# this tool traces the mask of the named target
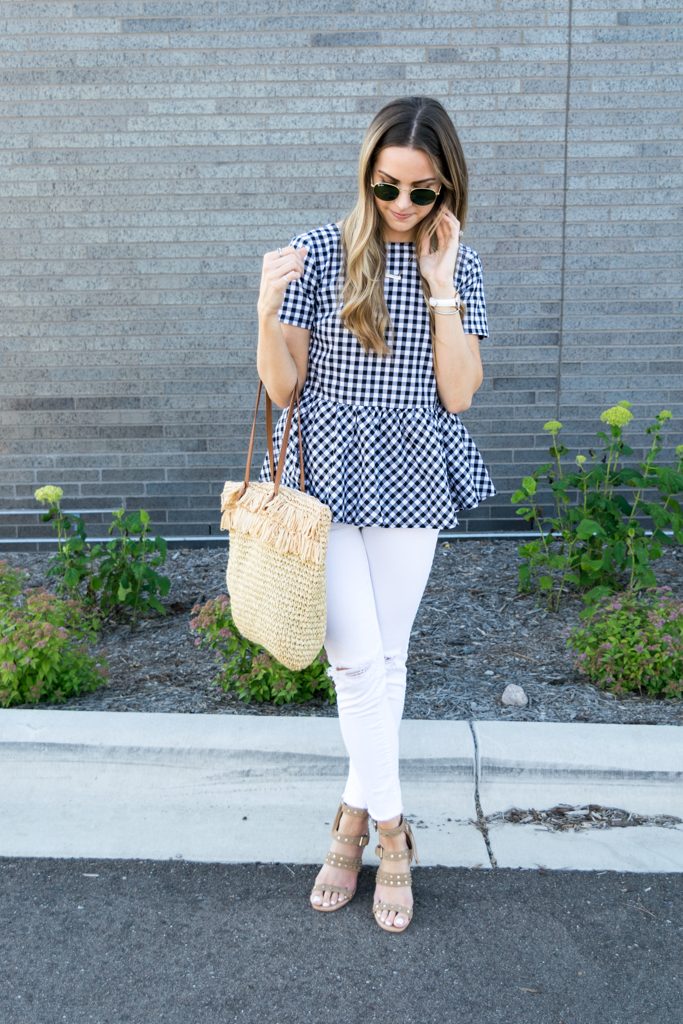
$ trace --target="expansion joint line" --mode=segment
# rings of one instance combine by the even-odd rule
[[[479,786],[480,772],[480,758],[477,737],[472,718],[467,720],[472,737],[474,749],[474,801],[476,813],[476,820],[473,818],[473,823],[482,835],[485,844],[491,868],[497,868],[497,862],[491,846],[488,828],[488,823],[483,813],[480,800]]]

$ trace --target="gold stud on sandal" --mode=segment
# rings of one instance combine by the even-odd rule
[[[361,854],[356,857],[350,857],[330,851],[325,858],[325,863],[333,867],[359,872],[362,865],[362,848],[369,843],[369,833],[364,833],[360,835],[349,835],[339,831],[342,815],[346,814],[359,817],[365,817],[368,813],[366,809],[351,807],[342,800],[340,804],[332,826],[331,833],[335,841],[347,845],[351,845],[361,848]],[[356,888],[328,883],[316,883],[311,890],[311,906],[316,910],[326,912],[336,911],[347,904],[355,894]],[[336,902],[325,906],[322,902],[324,892],[339,894]],[[319,895],[321,903],[313,903],[313,895]]]
[[[382,862],[386,860],[392,861],[407,860],[409,865],[413,858],[419,863],[415,840],[409,823],[402,814],[399,823],[396,827],[386,829],[379,827],[376,821],[372,821],[380,837],[394,837],[404,833],[406,837],[407,849],[400,851],[386,851],[381,842],[377,844],[375,852]],[[413,908],[401,904],[378,900],[373,905],[373,914],[378,924],[383,930],[393,933],[404,932],[412,920]],[[376,883],[396,887],[402,886],[411,887],[411,876],[409,870],[403,873],[395,873],[384,871],[381,865],[376,874]],[[401,927],[381,921],[380,915],[385,911],[395,911],[394,922],[398,913],[407,920]]]

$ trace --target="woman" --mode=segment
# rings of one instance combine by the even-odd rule
[[[378,830],[380,863],[372,908],[379,926],[390,932],[404,931],[414,914],[409,867],[417,852],[410,825],[404,817],[399,776],[398,738],[406,685],[406,661],[411,630],[431,568],[440,528],[456,526],[458,509],[471,509],[495,492],[487,467],[458,414],[468,408],[483,378],[478,340],[488,335],[481,261],[475,250],[459,241],[467,210],[467,168],[458,135],[442,104],[420,96],[396,99],[375,114],[360,151],[358,200],[343,222],[326,224],[294,237],[288,247],[264,254],[259,299],[258,373],[274,402],[286,408],[298,384],[306,489],[333,509],[326,565],[327,629],[324,643],[336,692],[341,733],[349,756],[348,778],[332,830],[333,842],[309,898],[314,909],[330,912],[347,904],[354,894],[363,848],[369,841],[368,816]],[[298,431],[291,429],[281,483],[299,488]],[[274,429],[275,452],[280,449],[287,408]],[[258,479],[271,480],[267,455]]]

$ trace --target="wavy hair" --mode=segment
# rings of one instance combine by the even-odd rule
[[[463,150],[455,128],[447,112],[439,101],[422,95],[395,99],[378,111],[368,128],[360,150],[358,173],[359,194],[356,204],[344,220],[341,227],[342,267],[338,299],[342,304],[340,318],[344,326],[356,336],[365,350],[384,356],[392,352],[385,339],[387,332],[393,329],[384,296],[384,284],[386,265],[386,248],[382,233],[382,220],[375,205],[371,186],[373,169],[379,150],[389,146],[404,146],[422,151],[430,157],[442,187],[440,193],[429,214],[417,225],[415,244],[418,253],[426,236],[430,237],[429,251],[435,251],[437,243],[432,224],[442,204],[454,213],[464,229],[467,214],[468,174]],[[420,271],[426,303],[430,294],[429,286]],[[435,316],[431,307],[427,305],[430,315],[430,325],[433,338]]]

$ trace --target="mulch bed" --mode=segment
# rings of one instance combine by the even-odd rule
[[[558,613],[548,612],[535,596],[517,594],[518,540],[441,539],[438,544],[428,584],[414,624],[408,660],[408,689],[404,714],[406,718],[666,724],[683,725],[683,701],[631,695],[620,697],[601,691],[574,670],[565,641],[583,606],[577,596],[567,599]],[[20,705],[71,710],[87,710],[288,715],[336,715],[336,707],[319,700],[303,705],[274,706],[241,701],[215,684],[219,666],[214,652],[196,645],[189,627],[192,606],[225,592],[226,547],[170,548],[166,563],[158,571],[171,578],[171,589],[164,601],[168,615],[143,618],[134,633],[124,624],[107,626],[93,651],[109,664],[109,681],[97,691],[72,698],[59,705]],[[1,556],[8,562],[29,572],[26,585],[54,587],[45,572],[51,553],[9,552]],[[672,547],[656,565],[658,579],[683,598],[683,551]],[[501,695],[508,682],[522,686],[529,700],[525,707],[502,705]]]

